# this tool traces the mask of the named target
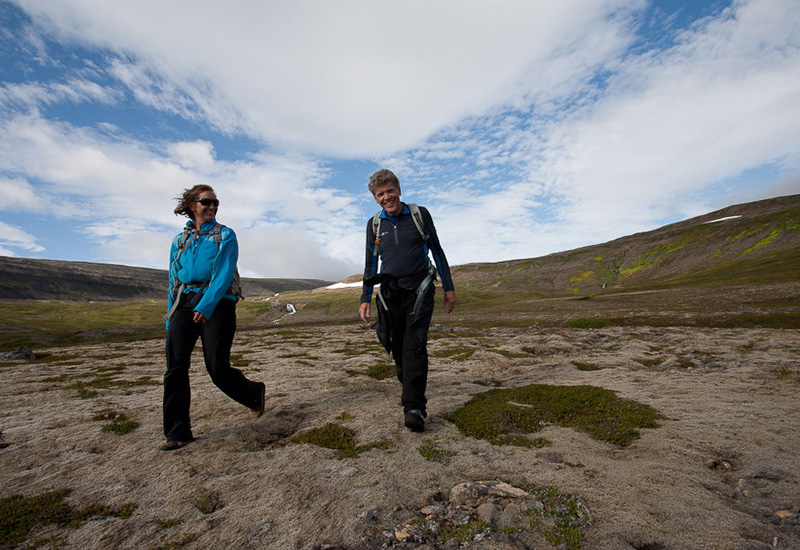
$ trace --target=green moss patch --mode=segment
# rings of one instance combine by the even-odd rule
[[[427,460],[446,464],[450,457],[454,456],[456,453],[453,451],[439,449],[436,442],[431,439],[423,439],[422,444],[417,449],[422,456]]]
[[[581,362],[577,361],[570,362],[579,370],[588,372],[593,371],[602,370],[602,368],[594,364]]]
[[[547,425],[555,425],[574,428],[586,433],[595,439],[623,446],[627,446],[640,437],[638,429],[658,427],[657,420],[665,418],[650,406],[618,397],[609,390],[588,385],[572,386],[558,386],[536,384],[517,388],[488,390],[477,395],[449,417],[463,434],[488,441],[494,444],[509,444],[520,445],[529,440],[525,435],[537,432]]]
[[[120,508],[113,508],[102,505],[95,505],[82,510],[76,510],[63,501],[70,494],[70,489],[61,489],[28,498],[18,495],[14,495],[0,500],[0,548],[14,548],[25,541],[31,530],[40,525],[50,525],[54,524],[63,527],[76,527],[92,517],[98,516],[126,518],[130,518],[138,505],[129,502]]]
[[[567,550],[579,550],[583,540],[583,535],[579,529],[591,522],[590,513],[581,496],[565,494],[552,486],[540,487],[524,482],[522,488],[536,497],[538,501],[542,503],[542,508],[531,508],[528,513],[530,517],[530,526],[539,528],[549,543],[554,547],[563,548]]]
[[[203,488],[199,492],[194,498],[195,507],[202,513],[206,515],[211,514],[225,506],[220,496],[217,492]]]
[[[125,413],[108,410],[98,413],[92,417],[94,421],[111,421],[101,426],[101,431],[109,433],[113,433],[117,435],[123,435],[130,432],[140,425],[135,421],[128,420]]]
[[[352,428],[346,427],[336,423],[328,423],[323,426],[314,428],[302,433],[294,436],[289,440],[294,443],[307,443],[337,451],[338,458],[353,458],[364,452],[368,451],[374,448],[387,449],[390,445],[386,442],[380,442],[367,445],[358,445],[356,441],[357,434]]]
[[[352,376],[363,375],[379,380],[380,380],[396,377],[396,366],[393,364],[382,363],[369,366],[366,371],[344,370]]]

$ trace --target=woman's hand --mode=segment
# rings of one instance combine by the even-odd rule
[[[202,323],[206,321],[206,317],[203,314],[198,311],[194,311],[193,320],[196,323]]]

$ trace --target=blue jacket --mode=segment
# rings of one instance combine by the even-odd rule
[[[234,230],[224,226],[221,230],[221,242],[218,246],[212,234],[199,236],[194,234],[186,243],[185,249],[176,262],[179,246],[183,233],[179,234],[172,240],[170,254],[168,312],[173,302],[172,290],[177,279],[186,285],[184,293],[192,291],[203,291],[203,296],[194,309],[207,318],[211,317],[219,301],[224,298],[236,301],[236,297],[228,291],[233,281],[238,258],[238,243]],[[203,224],[201,230],[208,231],[212,230],[217,221],[212,220]],[[194,221],[188,221],[187,227],[194,227]],[[207,281],[207,288],[202,288]]]

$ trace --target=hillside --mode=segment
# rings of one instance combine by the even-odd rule
[[[458,286],[474,291],[496,294],[528,292],[543,296],[588,294],[622,290],[668,288],[687,284],[730,285],[777,283],[800,280],[800,195],[792,195],[732,206],[694,218],[665,226],[655,230],[623,237],[609,242],[545,256],[540,258],[491,263],[476,263],[455,267],[454,276]]]
[[[167,285],[167,272],[162,270],[96,263],[0,257],[0,299],[27,300],[91,300],[100,301],[130,299],[164,299]],[[256,296],[294,290],[308,290],[331,283],[317,279],[243,278],[242,285],[245,296]]]

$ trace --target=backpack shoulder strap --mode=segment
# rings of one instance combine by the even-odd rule
[[[241,286],[241,279],[237,267],[234,273],[234,278],[230,286],[226,292],[235,296],[237,302],[240,300],[244,300],[244,297]],[[221,233],[226,226],[217,222],[214,226],[211,231],[215,242],[218,246],[221,245],[222,238]]]
[[[186,227],[185,225],[179,241],[178,244],[179,253],[182,252],[185,247],[187,242],[192,238],[193,228],[187,225]]]
[[[425,230],[424,222],[418,205],[413,203],[407,203],[412,216],[412,218],[417,229],[424,242],[427,244],[428,240],[428,236]]]
[[[213,235],[214,240],[217,245],[220,245],[222,239],[221,234],[222,230],[225,226],[217,222],[212,229],[211,232]]]
[[[380,225],[381,215],[383,211],[381,209],[373,216],[372,221],[372,225],[374,238],[373,257],[379,254],[380,237],[379,236]]]

